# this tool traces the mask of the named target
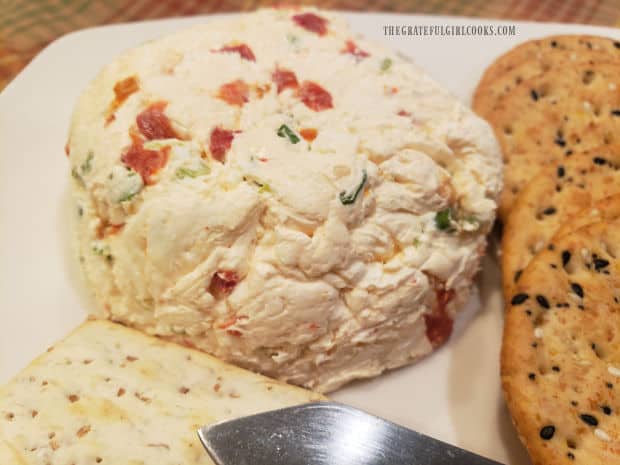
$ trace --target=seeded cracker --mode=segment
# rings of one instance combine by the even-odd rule
[[[594,223],[604,221],[613,221],[620,218],[620,194],[616,194],[602,199],[585,208],[570,218],[570,220],[564,222],[556,232],[552,239],[559,238],[574,231],[575,230]]]
[[[543,248],[562,224],[573,219],[581,210],[606,197],[620,192],[620,145],[615,145],[575,154],[559,165],[547,167],[531,180],[518,197],[506,221],[502,241],[502,269],[505,295],[510,295],[519,275],[536,253]]]
[[[579,62],[620,60],[620,42],[607,38],[595,36],[573,35],[559,35],[526,42],[517,46],[495,60],[486,70],[476,90],[473,100],[473,108],[479,115],[486,117],[496,103],[497,99],[502,98],[523,81],[554,68],[560,68],[572,65]]]
[[[620,63],[608,63],[592,65],[588,63],[577,64],[552,70],[526,81],[500,100],[488,116],[502,147],[504,158],[505,187],[501,198],[500,217],[505,218],[518,193],[541,166],[557,163],[578,151],[613,143],[620,130]]]
[[[178,465],[205,465],[212,464],[197,438],[196,429],[202,424],[321,399],[320,395],[281,383],[226,364],[205,354],[154,338],[113,323],[102,321],[92,321],[85,324],[33,362],[5,386],[0,388],[0,465]]]
[[[620,463],[620,399],[617,394],[620,384],[620,356],[617,350],[620,344],[619,263],[620,221],[595,223],[554,241],[552,250],[545,250],[538,254],[523,274],[515,292],[510,298],[511,304],[506,315],[501,361],[502,383],[509,409],[522,441],[526,446],[535,465],[575,464],[596,465]]]

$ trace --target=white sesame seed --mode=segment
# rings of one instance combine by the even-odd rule
[[[607,442],[611,440],[611,439],[607,433],[601,429],[597,428],[594,431],[595,436],[600,439]]]
[[[534,329],[534,336],[539,339],[543,337],[543,332],[542,328],[538,327]],[[620,373],[620,371],[618,372]],[[620,376],[620,374],[618,375]]]
[[[614,376],[619,377],[620,377],[620,369],[614,366],[609,366],[608,368],[608,372]]]
[[[577,54],[575,53],[571,53],[570,55],[570,59],[573,61],[575,61],[577,58]]]
[[[584,110],[589,111],[591,111],[592,107],[591,103],[587,101],[584,101],[583,104]]]
[[[617,87],[615,83],[609,83],[608,88],[609,86],[609,90],[616,90]]]

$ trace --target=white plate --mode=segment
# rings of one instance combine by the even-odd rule
[[[49,45],[0,95],[0,383],[6,381],[30,360],[84,319],[85,313],[92,305],[80,281],[76,260],[69,241],[68,163],[63,152],[71,110],[80,92],[100,68],[123,50],[145,41],[200,22],[207,22],[213,17],[195,17],[95,28],[70,34]],[[356,383],[335,393],[332,397],[422,432],[509,464],[525,464],[527,459],[515,435],[501,397],[498,373],[498,358],[501,336],[502,314],[498,267],[493,260],[486,258],[481,279],[481,299],[473,301],[448,345],[418,364],[395,371],[374,380]],[[383,25],[491,24],[491,22],[460,18],[406,15],[346,13],[353,28],[414,58],[437,80],[467,102],[484,68],[499,54],[518,42],[557,33],[580,33],[604,35],[620,39],[620,30],[574,25],[515,23],[517,35],[502,37],[427,37],[383,36]]]

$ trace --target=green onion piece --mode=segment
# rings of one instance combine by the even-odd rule
[[[435,223],[438,229],[443,231],[449,229],[451,225],[452,221],[452,211],[449,207],[436,213],[435,218]]]
[[[94,156],[93,152],[91,151],[90,151],[87,156],[86,160],[80,165],[80,170],[82,174],[85,174],[91,171],[92,167],[92,163]]]
[[[414,247],[416,247],[416,248],[420,246],[421,242],[419,239],[420,238],[415,238],[413,242]]]
[[[353,204],[356,200],[360,192],[362,191],[367,180],[367,174],[366,170],[362,170],[362,179],[358,186],[357,186],[355,190],[348,194],[344,191],[340,192],[339,196],[340,200],[343,205]]]
[[[299,42],[299,38],[295,35],[291,34],[287,34],[287,40],[291,43],[289,44],[295,45]]]
[[[392,65],[392,60],[389,58],[384,58],[386,59],[382,60],[380,67],[381,71],[384,72],[388,70]]]
[[[136,190],[129,191],[123,194],[118,200],[119,204],[121,202],[129,201],[130,200],[141,191],[142,187],[142,185],[138,185]]]
[[[175,175],[178,179],[183,179],[187,177],[195,178],[199,176],[206,175],[210,173],[210,167],[203,164],[200,168],[196,169],[192,169],[185,167],[181,167],[176,170]]]
[[[270,186],[266,183],[260,186],[258,190],[258,193],[268,193],[272,192]]]
[[[287,125],[283,124],[284,125],[281,125],[276,134],[280,137],[287,137],[291,143],[295,144],[299,142],[301,140],[300,139]]]
[[[103,245],[99,242],[94,242],[92,245],[92,249],[94,253],[105,258],[109,263],[113,263],[113,257],[111,253],[110,249],[108,245]]]

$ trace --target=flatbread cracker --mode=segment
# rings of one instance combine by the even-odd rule
[[[487,68],[480,81],[473,98],[473,109],[484,118],[495,104],[497,100],[503,97],[522,82],[550,69],[558,67],[570,66],[578,62],[620,60],[620,41],[598,36],[578,35],[556,35],[537,40],[528,41],[515,47],[498,58]]]
[[[155,338],[110,322],[92,321],[86,323],[31,364],[0,390],[0,463],[27,465],[117,464],[132,465],[212,464],[197,438],[196,429],[201,425],[267,410],[323,399],[321,395],[272,380],[224,363],[206,354]]]
[[[594,66],[587,63],[582,63],[566,68],[554,69],[524,82],[499,102],[488,117],[502,148],[504,157],[504,189],[501,200],[500,215],[504,220],[518,192],[524,187],[524,183],[542,166],[555,163],[578,151],[589,149],[614,142],[620,133],[620,63],[598,63]]]
[[[620,193],[620,145],[614,145],[575,154],[557,166],[547,167],[531,180],[515,202],[504,226],[502,241],[502,271],[504,294],[509,297],[520,274],[537,252],[541,251],[563,223],[570,221],[582,210],[591,206],[596,202],[609,196]]]
[[[535,258],[524,272],[506,314],[501,360],[502,384],[509,409],[518,432],[535,465],[575,464],[598,465],[620,463],[620,397],[617,392],[620,387],[620,262],[620,221],[592,224],[555,241]]]

